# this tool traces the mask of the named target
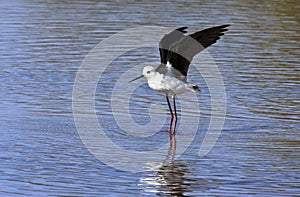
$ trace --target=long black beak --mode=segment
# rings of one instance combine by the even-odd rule
[[[143,77],[145,76],[143,75],[140,76],[134,79],[129,81],[128,83],[130,83]]]

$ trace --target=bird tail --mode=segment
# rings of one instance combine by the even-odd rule
[[[194,91],[201,92],[200,88],[196,85],[193,85],[192,87]]]

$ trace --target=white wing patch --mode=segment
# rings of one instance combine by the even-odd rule
[[[186,82],[186,76],[185,76],[178,71],[178,70],[173,67],[172,66],[170,62],[168,61],[166,65],[167,71],[165,74],[167,76],[174,77],[182,81]]]
[[[169,70],[171,68],[172,66],[168,60],[166,66]]]

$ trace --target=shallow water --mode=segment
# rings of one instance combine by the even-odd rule
[[[224,2],[204,1],[200,3],[196,1],[184,2],[159,2],[145,3],[138,1],[99,2],[95,1],[76,2],[54,1],[25,1],[1,2],[0,41],[1,66],[0,79],[1,84],[0,123],[1,140],[0,163],[0,196],[30,195],[35,196],[47,195],[54,196],[95,196],[104,195],[121,196],[144,195],[157,196],[161,195],[194,196],[241,196],[246,195],[269,196],[294,196],[300,193],[299,157],[300,135],[299,114],[300,116],[299,63],[300,4],[296,1],[283,2],[274,0],[261,3],[247,3],[237,0]],[[113,89],[123,73],[133,66],[151,62],[159,62],[158,49],[148,48],[130,51],[116,59],[103,73],[97,84],[95,108],[99,123],[105,128],[107,136],[123,149],[131,151],[148,151],[165,146],[166,158],[162,160],[148,156],[149,161],[144,163],[142,172],[134,173],[117,169],[94,157],[83,144],[75,127],[72,111],[72,91],[77,72],[86,55],[100,42],[123,30],[149,25],[162,27],[175,28],[182,26],[190,26],[189,32],[219,24],[231,24],[230,31],[216,44],[208,49],[221,73],[226,91],[227,112],[224,126],[217,143],[207,155],[201,158],[198,154],[199,148],[208,129],[212,108],[210,91],[204,76],[191,67],[189,77],[190,81],[199,85],[203,91],[197,96],[198,104],[189,99],[179,96],[178,105],[180,115],[177,144],[169,143],[167,131],[168,121],[164,96],[149,89],[146,84],[142,84],[130,97],[130,112],[135,123],[149,127],[141,127],[144,133],[149,132],[149,136],[128,135],[124,130],[120,129],[113,115],[127,117],[122,108],[112,112],[111,105]],[[184,153],[179,154],[181,144],[191,135],[193,140]],[[195,105],[200,107],[200,117],[196,135],[192,134],[197,112]],[[125,154],[119,161],[130,165],[136,163]],[[113,101],[118,104],[124,102],[123,95],[116,94]],[[116,153],[109,151],[104,153],[105,158],[113,158]],[[151,104],[156,104],[151,117],[148,115]],[[164,125],[154,124],[162,120]],[[86,127],[92,126],[86,121]],[[135,126],[126,131],[133,131]],[[155,121],[148,124],[155,117]],[[99,145],[101,151],[101,139]]]

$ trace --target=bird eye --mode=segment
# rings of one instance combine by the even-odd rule
[[[151,71],[147,71],[148,75],[150,72]]]

